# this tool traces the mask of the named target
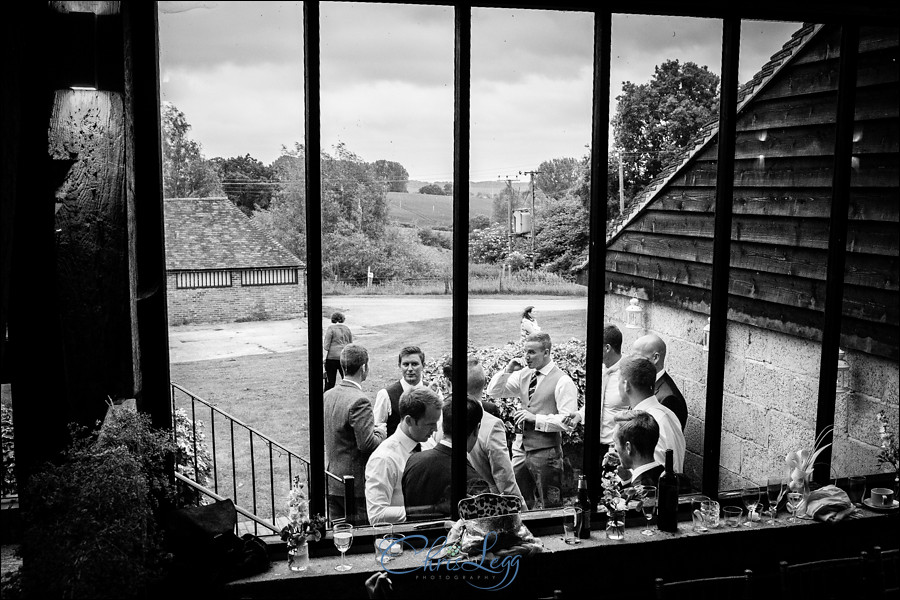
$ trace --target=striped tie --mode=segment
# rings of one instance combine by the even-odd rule
[[[539,371],[535,371],[532,376],[531,380],[529,384],[528,393],[528,403],[530,407],[530,405],[533,398],[536,387],[539,374]]]

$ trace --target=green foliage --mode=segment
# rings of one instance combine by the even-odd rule
[[[169,102],[164,102],[161,107],[163,166],[163,192],[165,198],[202,197],[222,195],[222,185],[213,164],[203,156],[201,144],[188,138],[188,133],[191,128],[183,112]]]
[[[151,429],[149,417],[119,408],[110,415],[102,430],[89,434],[83,429],[72,428],[73,443],[58,464],[48,464],[31,478],[25,493],[28,501],[24,504],[23,573],[26,595],[32,597],[99,598],[137,598],[147,596],[152,583],[161,577],[164,557],[157,520],[161,507],[170,505],[175,490],[169,483],[166,472],[166,458],[174,449],[168,433]]]
[[[446,195],[444,190],[441,186],[432,183],[424,186],[420,187],[418,191],[420,194],[435,195]]]
[[[650,83],[638,85],[631,82],[624,82],[622,94],[617,97],[617,108],[613,123],[616,145],[626,151],[625,178],[628,195],[632,197],[658,174],[669,160],[676,156],[710,119],[714,117],[717,108],[719,76],[692,62],[680,64],[678,60],[669,60],[656,67]]]
[[[491,218],[492,222],[502,224],[508,224],[505,229],[511,226],[510,209],[514,210],[523,205],[519,192],[512,186],[512,181],[507,180],[503,189],[493,198],[492,205],[492,213]]]
[[[407,170],[399,163],[382,159],[375,161],[374,166],[375,177],[379,180],[387,184],[387,191],[398,192],[407,192],[407,184],[409,177]]]
[[[539,173],[535,177],[535,186],[550,198],[558,200],[566,196],[571,188],[576,185],[580,176],[581,165],[577,159],[569,157],[555,158],[541,163],[538,169]]]
[[[273,186],[271,181],[275,173],[274,164],[268,167],[258,160],[247,154],[242,157],[234,157],[225,159],[220,157],[213,158],[212,161],[222,182],[223,191],[229,199],[245,213],[249,216],[258,208],[267,209],[273,197]]]
[[[537,264],[549,271],[562,275],[568,275],[572,266],[576,264],[587,251],[589,240],[589,214],[578,199],[567,197],[561,200],[550,202],[538,216],[536,225],[535,248]]]
[[[471,262],[497,264],[505,259],[508,253],[508,229],[505,225],[496,223],[486,228],[472,231],[469,238],[469,255]]]
[[[0,430],[0,436],[2,436],[2,459],[3,463],[2,484],[2,496],[13,496],[17,494],[17,487],[15,473],[15,451],[13,421],[12,408],[4,404],[0,408],[2,412],[2,430]]]
[[[469,230],[470,234],[476,230],[486,228],[490,226],[491,222],[490,218],[486,215],[482,214],[476,214],[469,219]]]
[[[195,437],[193,424],[184,409],[178,408],[175,412],[175,437],[176,441],[175,458],[176,471],[202,485],[209,487],[212,480],[212,457],[207,444],[204,429],[204,423],[198,419]],[[201,494],[195,489],[177,482],[177,505],[182,506],[198,505],[201,500]]]
[[[443,248],[448,250],[452,250],[452,237],[449,235],[439,233],[436,231],[428,228],[418,230],[418,237],[423,245]]]

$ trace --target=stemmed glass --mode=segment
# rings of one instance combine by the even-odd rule
[[[770,523],[774,525],[777,521],[777,512],[779,504],[786,488],[785,478],[778,476],[770,476],[767,480],[767,496],[771,518]]]
[[[647,527],[641,531],[641,534],[647,536],[652,536],[656,533],[650,528],[649,524],[653,517],[653,513],[656,506],[657,488],[653,486],[644,486],[641,495],[641,506],[644,516],[647,521]]]
[[[792,516],[787,520],[792,523],[799,522],[800,518],[797,518],[796,513],[803,500],[803,494],[799,492],[787,492],[787,507]]]
[[[747,527],[753,527],[752,520],[752,515],[756,510],[760,502],[760,491],[758,487],[751,484],[751,486],[746,487],[742,490],[741,497],[743,503],[748,512],[748,516],[747,520],[743,525]]]
[[[345,554],[352,544],[353,538],[353,525],[345,523],[334,525],[333,532],[333,541],[336,547],[341,553],[341,564],[335,567],[335,570],[343,572],[351,569],[351,565],[345,563]]]

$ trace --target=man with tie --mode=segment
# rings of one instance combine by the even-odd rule
[[[613,434],[616,423],[616,417],[631,409],[628,401],[620,395],[618,388],[619,370],[622,356],[621,351],[623,337],[621,332],[614,324],[608,324],[604,326],[603,341],[603,370],[601,390],[601,414],[600,447],[599,456],[601,460],[613,442]],[[572,428],[584,420],[584,406],[568,419]]]
[[[377,393],[374,405],[374,421],[376,425],[386,423],[388,436],[392,435],[396,430],[401,418],[399,411],[399,402],[402,395],[411,389],[427,387],[422,379],[425,357],[424,353],[418,346],[406,346],[399,352],[398,362],[401,378],[382,389]]]
[[[523,431],[517,437],[513,447],[512,462],[518,485],[531,509],[536,500],[543,500],[546,506],[550,505],[546,492],[549,486],[560,488],[563,467],[562,432],[569,428],[564,422],[565,418],[577,410],[577,389],[572,379],[556,366],[550,357],[551,343],[550,335],[540,331],[526,337],[524,359],[512,359],[504,369],[493,376],[487,389],[487,394],[494,397],[519,398],[522,407],[514,413],[515,425]],[[535,481],[540,480],[540,488]]]
[[[407,517],[404,505],[402,486],[402,476],[410,455],[420,450],[420,443],[428,439],[436,430],[437,424],[441,417],[442,401],[435,392],[428,388],[412,388],[400,397],[398,409],[400,419],[396,431],[377,447],[370,456],[365,466],[365,490],[367,514],[370,523],[384,522],[397,523],[405,521]]]
[[[688,412],[685,399],[672,378],[666,373],[665,362],[667,349],[664,341],[658,336],[654,334],[648,334],[636,340],[632,346],[632,353],[648,360],[654,365],[656,372],[656,379],[653,392],[661,404],[674,412],[679,421],[682,433],[686,426]]]

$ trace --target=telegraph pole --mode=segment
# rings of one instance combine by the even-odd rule
[[[512,215],[512,193],[510,193],[508,197],[508,218],[507,223],[508,253],[512,253],[512,238],[513,234]],[[512,192],[511,182],[514,181],[507,176],[506,179],[507,185],[507,189]],[[498,180],[501,178],[498,174]]]
[[[520,171],[519,174],[523,174],[530,175],[531,183],[531,215],[532,219],[531,228],[531,266],[532,272],[535,268],[535,254],[534,250],[536,217],[535,210],[535,187],[534,176],[538,174],[542,174],[542,172],[536,171],[526,171],[524,172]]]

